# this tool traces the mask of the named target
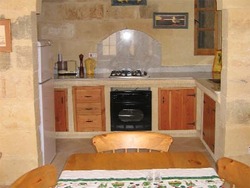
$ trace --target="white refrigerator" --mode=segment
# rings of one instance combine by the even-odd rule
[[[47,164],[51,163],[56,154],[56,150],[55,129],[55,123],[54,100],[54,91],[53,68],[51,44],[51,41],[47,40],[37,41],[38,55],[38,71],[39,93],[40,116],[40,127],[39,125],[40,131],[41,145],[43,164]]]

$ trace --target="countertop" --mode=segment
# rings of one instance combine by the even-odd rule
[[[89,81],[104,83],[108,83],[108,85],[112,85],[113,82],[119,82],[117,81],[123,82],[121,83],[128,82],[134,84],[138,82],[142,83],[152,83],[156,80],[161,81],[168,81],[173,80],[177,81],[181,80],[183,81],[194,80],[197,86],[204,89],[217,95],[220,93],[220,83],[216,83],[208,80],[212,78],[212,73],[210,72],[162,72],[154,73],[156,72],[152,73],[148,73],[148,77],[144,77],[126,78],[127,77],[121,78],[109,78],[110,73],[96,74],[93,76],[89,76],[83,75],[85,76],[84,78],[80,78],[76,76],[72,75],[54,75],[54,80],[56,85],[57,84],[64,82],[71,82],[72,80],[72,84],[82,82],[91,82]]]
[[[74,80],[83,80],[81,81],[88,80],[105,79],[112,81],[113,80],[123,80],[146,79],[208,79],[212,77],[212,76],[211,72],[161,72],[157,73],[148,73],[148,75],[147,77],[143,77],[125,78],[127,77],[121,78],[109,78],[110,73],[96,74],[92,76],[83,75],[86,77],[82,78],[72,75],[54,75],[54,79],[57,81],[64,80],[69,80],[67,79]]]

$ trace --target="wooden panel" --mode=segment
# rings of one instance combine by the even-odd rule
[[[74,116],[75,130],[80,132],[99,131],[104,131],[105,129],[105,108],[104,91],[104,87],[102,86],[86,86],[80,87],[76,86],[72,89],[73,94]]]
[[[177,88],[169,89],[165,88],[167,89],[159,89],[159,102],[158,100],[159,106],[159,130],[180,130],[195,129],[196,113],[196,100],[195,89],[193,88]]]
[[[159,115],[158,113],[159,118],[159,122],[158,129],[161,130],[170,130],[170,91],[165,89],[161,89],[161,87],[158,91],[158,109]]]
[[[68,123],[67,102],[67,89],[55,89],[54,92],[54,97],[55,115],[55,130],[58,132],[63,132],[68,131]]]
[[[204,101],[203,118],[203,138],[204,140],[207,144],[211,150],[212,151],[214,152],[215,136],[215,106],[216,104],[214,100],[209,97],[209,96],[205,94],[204,97]]]
[[[183,105],[183,101],[182,90],[172,90],[171,93],[171,116],[170,114],[171,120],[171,124],[170,129],[173,130],[179,130],[183,129],[183,125],[182,127],[183,121],[183,115],[182,111]]]
[[[180,168],[202,168],[211,167],[211,166],[205,155],[201,152],[145,152],[143,153],[84,153],[74,154],[69,157],[64,167],[64,170],[93,170],[97,169],[112,170],[118,170],[143,169]]]
[[[193,88],[189,89],[187,89],[183,90],[183,107],[182,109],[183,129],[195,129],[196,127],[196,90]]]
[[[79,102],[99,102],[101,99],[101,90],[100,88],[96,88],[90,87],[92,88],[86,87],[79,87],[81,88],[77,88],[76,93],[76,101]]]
[[[77,115],[78,114],[101,114],[101,110],[102,112],[101,107],[102,109],[101,103],[80,103],[76,104]]]
[[[100,115],[90,115],[86,116],[80,115],[77,117],[78,121],[78,128],[77,126],[78,131],[102,131],[102,116]]]
[[[101,115],[89,115],[85,116],[83,115],[79,115],[78,118],[79,127],[83,126],[92,127],[98,127],[99,125],[99,128],[102,121]]]

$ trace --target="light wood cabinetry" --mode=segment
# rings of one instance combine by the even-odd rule
[[[106,130],[105,129],[105,112],[104,91],[104,87],[102,86],[76,86],[72,88],[73,94],[74,115],[75,131],[80,132],[102,131]]]
[[[196,115],[196,92],[195,88],[175,88],[171,89],[167,88],[159,88],[158,94],[159,120],[159,130],[182,130],[195,129]]]
[[[67,97],[68,97],[67,93],[67,89],[54,89],[54,97],[55,115],[55,128],[56,132],[64,132],[68,131],[68,118],[67,105],[68,107],[67,101]]]
[[[208,95],[204,94],[204,99],[203,116],[203,139],[211,150],[213,152],[214,152],[215,140],[215,118],[216,106],[216,102],[211,98]]]

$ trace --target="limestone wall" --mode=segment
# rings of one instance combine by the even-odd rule
[[[90,52],[96,52],[98,43],[113,33],[123,29],[133,29],[141,31],[151,36],[161,43],[162,53],[161,65],[166,66],[206,65],[212,64],[213,56],[194,56],[194,0],[172,0],[168,1],[164,0],[147,0],[147,6],[111,6],[111,0],[88,0],[84,1],[68,0],[44,0],[42,6],[42,12],[39,18],[39,37],[43,39],[52,39],[54,42],[54,55],[56,63],[57,53],[61,52],[66,60],[69,59],[79,60],[78,55],[82,53],[86,55]],[[153,29],[153,12],[189,12],[188,29]]]
[[[249,164],[250,166],[250,158],[248,152],[248,146],[250,146],[250,84],[249,86],[250,78],[249,70],[250,64],[250,56],[249,51],[250,37],[250,17],[249,13],[250,9],[250,2],[246,0],[240,1],[222,1],[223,7],[223,25],[222,27],[223,31],[222,35],[223,41],[222,40],[223,48],[223,62],[221,94],[221,105],[220,112],[221,116],[220,139],[220,156],[223,155],[228,156]]]
[[[37,36],[36,27],[36,17],[35,13],[36,5],[36,0],[21,0],[19,1],[14,0],[0,1],[0,18],[11,19],[12,43],[13,52],[9,53],[0,52],[0,152],[2,152],[2,157],[0,160],[0,185],[7,185],[23,173],[35,167],[37,167],[39,163],[38,152],[39,147],[37,131],[39,122],[38,107],[37,78],[35,73],[37,69],[36,60],[36,40]]]

